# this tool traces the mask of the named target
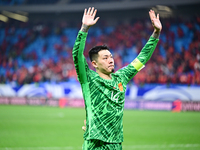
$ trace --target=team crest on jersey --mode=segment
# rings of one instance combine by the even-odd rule
[[[123,91],[123,87],[121,81],[118,85],[120,91]]]

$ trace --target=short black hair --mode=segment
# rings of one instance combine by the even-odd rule
[[[89,57],[91,62],[95,59],[97,58],[98,54],[99,51],[104,50],[109,50],[109,47],[106,45],[102,45],[100,46],[96,46],[90,49],[89,52]]]

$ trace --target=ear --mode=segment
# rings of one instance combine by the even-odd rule
[[[91,62],[94,68],[96,69],[97,67],[97,62],[94,60]]]

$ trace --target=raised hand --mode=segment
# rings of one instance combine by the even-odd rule
[[[99,17],[98,17],[95,19],[96,14],[97,10],[98,9],[94,9],[94,7],[91,8],[90,6],[88,10],[86,9],[85,8],[82,20],[82,26],[81,30],[85,32],[87,32],[89,28],[90,27],[94,25],[98,21]]]
[[[156,17],[154,10],[153,12],[153,10],[150,10],[149,13],[150,18],[153,26],[154,28],[154,32],[158,33],[159,32],[162,30],[162,25],[159,19],[159,15],[158,13]]]

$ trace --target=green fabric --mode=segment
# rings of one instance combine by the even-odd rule
[[[106,143],[102,141],[93,139],[91,140],[85,140],[83,145],[82,150],[122,150],[122,146],[121,143]]]
[[[149,60],[153,53],[159,40],[160,39],[156,39],[151,36],[148,41],[143,48],[137,57],[140,61],[141,63],[145,65],[148,60]]]
[[[83,97],[85,102],[86,118],[86,131],[84,134],[84,140],[97,139],[109,143],[119,143],[123,142],[123,124],[122,126],[124,104],[125,98],[126,85],[133,77],[138,71],[130,64],[114,73],[111,74],[112,78],[111,80],[107,80],[102,78],[94,71],[89,69],[88,65],[85,58],[83,54],[87,33],[79,31],[72,53],[75,66],[78,78],[82,88]]]

